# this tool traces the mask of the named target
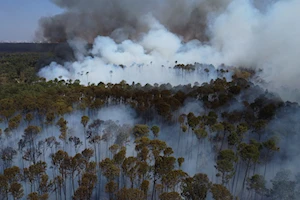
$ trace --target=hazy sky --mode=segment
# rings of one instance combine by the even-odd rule
[[[47,16],[55,14],[62,12],[49,1],[51,0],[0,0],[0,41],[4,41],[7,40],[11,41],[15,41],[19,40],[24,41],[24,40],[29,41],[33,40],[35,32],[37,28],[39,18],[43,16]]]

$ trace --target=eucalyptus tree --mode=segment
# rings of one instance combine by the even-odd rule
[[[263,198],[267,195],[268,191],[268,189],[266,187],[266,182],[265,178],[261,175],[257,174],[255,174],[251,177],[247,178],[247,189],[249,192],[248,198],[249,197],[251,199],[258,199],[258,195],[262,198]],[[254,191],[254,196],[253,194]]]
[[[153,134],[154,138],[157,138],[160,131],[160,128],[157,126],[155,125],[151,127],[151,130]]]
[[[241,193],[243,193],[244,188],[248,174],[251,165],[252,165],[259,161],[258,160],[260,155],[259,149],[258,149],[257,145],[253,144],[249,144],[243,143],[241,144],[240,144],[238,148],[239,150],[239,155],[241,159],[245,164],[246,165],[245,174],[243,180],[242,188]]]
[[[192,177],[188,177],[183,180],[181,184],[182,193],[181,193],[183,197],[184,197],[188,200],[205,200],[207,197],[209,189],[211,184],[207,175],[205,174],[199,173],[197,174],[196,174]]]
[[[9,191],[11,194],[14,200],[16,200],[20,199],[24,196],[24,192],[22,184],[18,183],[19,182],[15,182],[13,183],[12,183],[9,189]]]
[[[144,200],[146,198],[144,192],[138,189],[134,188],[123,188],[117,192],[116,195],[116,200]]]
[[[28,147],[23,157],[24,159],[33,163],[34,164],[36,163],[38,158],[41,154],[41,153],[38,148],[36,143],[36,139],[41,131],[41,128],[37,126],[29,126],[24,130],[24,134],[22,136],[22,143],[24,144],[28,144]]]
[[[159,195],[159,199],[162,200],[180,200],[182,199],[179,193],[178,192],[174,192],[175,191],[171,192],[165,192]]]
[[[5,148],[0,150],[0,153],[1,159],[3,162],[3,170],[7,168],[11,167],[12,163],[13,163],[13,159],[16,157],[17,153],[17,151],[12,147],[5,147]]]
[[[55,170],[55,175],[57,172],[58,171],[60,175],[59,181],[60,180],[58,183],[59,183],[58,188],[61,183],[61,187],[63,191],[64,197],[64,199],[67,199],[67,179],[69,170],[70,162],[70,158],[67,152],[63,151],[64,150],[60,150],[55,153],[56,154],[51,155],[52,163],[53,166]],[[61,194],[60,195],[61,197]]]
[[[279,151],[281,149],[277,146],[277,142],[275,138],[272,138],[262,143],[261,157],[263,162],[264,162],[264,176],[266,176],[267,166],[269,162],[271,162],[272,159],[275,153]]]
[[[59,139],[63,141],[63,148],[65,149],[67,142],[68,126],[67,127],[68,122],[62,117],[57,121],[56,125],[59,127],[60,131]]]
[[[89,121],[89,117],[87,116],[82,116],[81,119],[81,124],[83,125],[84,131],[84,135],[86,138],[86,127]],[[86,139],[84,140],[85,144],[85,148],[87,148],[86,141]]]
[[[224,186],[220,184],[213,184],[210,189],[211,192],[214,200],[233,200],[233,197],[229,190]]]

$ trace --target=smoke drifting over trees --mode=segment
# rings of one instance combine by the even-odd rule
[[[285,103],[275,95],[266,91],[249,81],[252,71],[236,71],[231,81],[221,78],[199,85],[188,85],[173,87],[167,84],[153,86],[149,84],[143,87],[139,84],[130,85],[125,82],[83,86],[78,81],[68,82],[55,80],[47,82],[42,80],[8,86],[3,85],[0,92],[1,102],[0,113],[2,121],[0,125],[0,138],[3,144],[0,152],[1,180],[0,198],[13,198],[27,196],[33,200],[34,196],[45,199],[129,199],[136,194],[141,199],[180,199],[180,196],[187,199],[219,199],[225,197],[229,199],[236,197],[254,199],[297,199],[300,185],[298,178],[299,151],[298,144],[300,140],[297,132],[300,109],[298,104]],[[225,67],[219,75],[229,73]]]
[[[189,1],[171,0],[140,1],[136,0],[53,0],[54,4],[66,10],[61,15],[41,19],[38,35],[50,42],[67,41],[74,52],[71,59],[52,63],[40,69],[38,61],[41,57],[40,53],[0,54],[1,73],[0,80],[0,191],[0,199],[74,199],[161,200],[180,199],[195,200],[228,199],[297,200],[300,195],[299,147],[300,139],[299,135],[300,105],[286,100],[300,100],[297,92],[300,61],[298,57],[300,28],[298,20],[300,1],[200,0]],[[47,55],[47,60],[53,55]]]
[[[278,91],[284,99],[298,100],[299,96],[297,89],[297,78],[299,74],[300,62],[298,58],[300,43],[298,37],[300,33],[299,16],[300,1],[296,0],[282,1],[256,1],[244,0],[222,1],[166,1],[105,1],[52,1],[66,10],[62,15],[41,19],[41,26],[40,30],[45,40],[52,41],[60,41],[71,40],[79,46],[90,41],[94,43],[92,52],[78,51],[80,60],[74,63],[67,63],[63,68],[54,64],[40,74],[47,78],[62,76],[67,78],[78,79],[85,83],[85,78],[81,77],[81,72],[90,72],[90,74],[104,74],[109,78],[109,73],[114,71],[112,65],[124,64],[128,67],[134,65],[153,65],[147,68],[158,68],[162,65],[173,68],[175,60],[179,63],[188,64],[195,62],[209,64],[214,64],[217,68],[221,63],[231,66],[263,69],[262,75],[269,89]],[[93,83],[98,83],[100,78],[94,77],[87,81]],[[126,80],[126,76],[118,78]],[[158,69],[148,71],[158,72]]]

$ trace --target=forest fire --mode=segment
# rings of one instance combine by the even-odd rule
[[[299,154],[300,130],[300,96],[298,90],[300,39],[300,25],[298,21],[300,0],[264,0],[196,0],[192,1],[170,0],[51,0],[54,4],[64,10],[61,14],[42,18],[37,33],[39,39],[50,44],[0,44],[0,142],[0,199],[83,199],[150,200],[211,199],[218,200],[249,199],[276,200],[299,199],[300,185]]]

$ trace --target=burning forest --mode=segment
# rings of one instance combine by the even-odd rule
[[[299,144],[300,96],[298,89],[300,69],[299,49],[300,45],[299,0],[195,0],[191,1],[171,0],[51,0],[52,3],[63,10],[61,14],[40,18],[36,39],[50,44],[0,44],[0,184],[0,199],[27,199],[34,200],[59,199],[87,200],[91,199],[128,200],[235,200],[239,199],[252,200],[295,200],[300,198]]]

